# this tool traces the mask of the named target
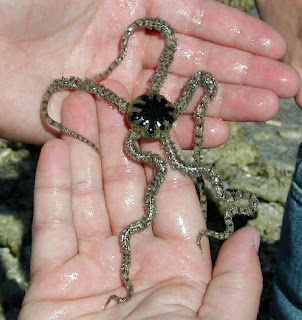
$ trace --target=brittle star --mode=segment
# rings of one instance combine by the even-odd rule
[[[129,275],[131,263],[131,249],[130,240],[132,235],[145,229],[151,225],[156,214],[156,197],[167,174],[167,165],[165,160],[157,154],[139,149],[138,144],[139,139],[159,140],[163,147],[167,160],[173,168],[179,170],[184,174],[199,180],[206,179],[212,186],[217,197],[223,201],[232,203],[244,198],[248,202],[248,206],[233,206],[226,210],[224,217],[226,228],[224,232],[218,232],[206,229],[201,231],[197,237],[197,242],[201,249],[201,237],[205,235],[222,240],[227,239],[234,231],[234,225],[232,219],[233,215],[252,215],[257,208],[258,201],[254,194],[248,191],[231,191],[225,190],[220,175],[212,165],[204,164],[201,156],[204,117],[206,108],[217,91],[217,84],[215,78],[207,71],[198,71],[188,79],[178,100],[174,105],[163,96],[159,92],[167,75],[168,69],[172,62],[177,48],[175,35],[174,31],[167,22],[159,18],[141,18],[129,25],[122,36],[120,52],[118,56],[104,72],[96,76],[93,80],[74,77],[57,79],[50,84],[42,98],[41,111],[44,118],[49,124],[87,144],[99,152],[98,147],[83,136],[69,129],[50,117],[48,111],[48,104],[51,97],[55,92],[62,90],[83,90],[94,95],[98,98],[107,100],[117,106],[121,112],[125,113],[130,129],[126,137],[125,150],[129,157],[137,161],[150,164],[155,170],[152,180],[145,189],[144,202],[144,214],[142,218],[125,227],[120,235],[120,243],[122,254],[122,263],[121,270],[122,280],[127,290],[126,296],[122,297],[115,295],[110,296],[106,303],[105,307],[114,299],[118,304],[128,301],[134,295],[134,289]],[[137,29],[142,27],[159,31],[165,39],[165,45],[158,65],[150,80],[148,92],[129,102],[120,97],[111,90],[96,81],[105,78],[124,58],[127,52],[127,45],[130,35]],[[169,134],[173,124],[184,111],[188,105],[197,89],[201,84],[204,89],[204,93],[194,114],[196,122],[192,161],[186,161],[181,158]],[[205,196],[201,194],[201,202],[206,201]],[[206,210],[204,203],[202,209]]]

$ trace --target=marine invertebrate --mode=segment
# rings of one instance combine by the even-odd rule
[[[187,80],[182,93],[177,102],[173,104],[159,93],[167,74],[168,69],[172,62],[176,48],[176,38],[173,30],[165,20],[157,18],[143,18],[135,21],[126,29],[122,37],[122,47],[119,55],[104,72],[98,75],[96,79],[101,79],[107,76],[124,58],[127,52],[127,45],[129,37],[137,28],[146,27],[147,29],[159,31],[165,39],[165,46],[161,55],[159,63],[154,73],[152,74],[148,92],[136,98],[132,102],[128,102],[103,85],[91,79],[82,79],[74,77],[58,79],[54,80],[47,89],[42,99],[41,111],[44,118],[49,124],[91,146],[98,152],[98,147],[83,136],[70,130],[51,118],[47,110],[49,101],[52,95],[59,90],[84,90],[101,99],[105,99],[116,105],[120,111],[125,113],[130,129],[126,137],[125,150],[129,157],[137,161],[147,163],[155,168],[153,178],[146,188],[144,198],[145,211],[142,218],[125,227],[120,236],[120,243],[122,254],[122,265],[121,270],[123,282],[127,289],[127,294],[124,298],[116,295],[110,296],[106,304],[113,300],[120,303],[127,301],[134,295],[134,289],[129,274],[131,263],[131,248],[130,241],[133,234],[143,230],[150,226],[156,214],[156,197],[167,174],[167,162],[157,154],[147,151],[140,150],[137,145],[137,141],[141,138],[152,140],[159,140],[165,151],[166,158],[172,167],[193,178],[196,177],[200,180],[204,178],[209,181],[219,199],[231,203],[241,199],[247,200],[248,206],[232,206],[226,212],[224,217],[227,229],[223,232],[218,232],[210,230],[202,230],[197,237],[197,241],[200,246],[201,236],[206,235],[225,240],[234,230],[232,217],[237,214],[251,215],[257,207],[257,198],[248,191],[229,191],[225,190],[220,176],[213,166],[202,162],[201,149],[205,110],[217,91],[217,82],[209,72],[203,71],[198,71]],[[195,112],[196,119],[193,158],[192,162],[185,161],[180,156],[170,136],[170,131],[173,124],[184,111],[188,105],[197,89],[201,84],[204,89],[204,93]]]

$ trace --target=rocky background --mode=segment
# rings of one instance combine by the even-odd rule
[[[262,239],[259,253],[264,277],[264,289],[262,294],[260,310],[257,320],[267,320],[270,302],[272,295],[272,282],[277,259],[278,247],[285,203],[295,165],[297,151],[302,139],[301,125],[302,121],[302,113],[295,103],[293,99],[282,99],[280,103],[280,112],[275,118],[267,122],[251,123],[230,123],[232,135],[230,140],[223,146],[210,150],[205,150],[205,161],[214,163],[230,190],[247,189],[256,194],[259,200],[259,209],[256,217],[251,219],[240,217],[235,218],[236,226],[240,227],[246,224],[256,226],[261,232]],[[213,197],[213,193],[207,189],[211,216],[208,216],[208,225],[216,230],[224,228],[222,215],[225,210],[217,200]],[[210,240],[212,245],[212,253],[214,261],[221,243],[215,240]]]
[[[271,295],[271,290],[284,207],[294,167],[297,149],[302,139],[302,133],[299,127],[302,122],[302,113],[296,106],[293,100],[281,100],[281,109],[279,114],[272,120],[262,123],[230,123],[232,134],[231,138],[227,144],[214,150],[205,150],[205,161],[214,163],[230,189],[249,189],[257,195],[260,201],[258,214],[256,218],[248,220],[241,218],[236,219],[237,227],[248,224],[257,226],[262,232],[262,241],[260,249],[260,255],[264,277],[264,288],[258,320],[268,319],[268,312]],[[31,246],[31,223],[33,207],[33,190],[35,170],[39,154],[41,148],[33,146],[0,139],[0,320],[16,320],[29,279],[29,265]],[[209,198],[210,214],[208,220],[210,227],[217,230],[222,219],[219,213],[222,209],[212,196],[211,190],[207,190]],[[253,6],[253,1],[234,1],[222,0],[222,2],[239,6],[246,11],[250,10]],[[214,261],[220,244],[216,241],[212,241]]]

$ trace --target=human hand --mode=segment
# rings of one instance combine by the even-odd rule
[[[261,18],[272,26],[283,35],[287,42],[287,51],[283,58],[283,61],[294,67],[302,80],[302,35],[301,30],[302,24],[301,20],[302,8],[302,2],[298,0],[293,0],[289,6],[285,1],[277,0],[270,2],[263,0],[256,0],[255,2]],[[295,98],[297,104],[302,110],[302,86],[301,86]],[[290,19],[291,23],[287,23]]]
[[[213,147],[221,144],[227,140],[229,132],[226,124],[221,120],[248,121],[264,121],[275,115],[278,109],[278,96],[283,97],[293,96],[298,91],[298,78],[295,72],[287,66],[277,61],[285,52],[285,42],[276,32],[262,22],[243,13],[214,1],[204,0],[194,0],[184,3],[180,0],[158,1],[138,1],[98,0],[76,1],[58,0],[49,2],[42,0],[30,1],[2,1],[0,5],[0,71],[0,136],[6,138],[32,143],[43,143],[59,134],[42,121],[39,111],[42,93],[54,78],[73,75],[83,77],[90,76],[105,70],[117,55],[119,40],[125,28],[136,19],[143,16],[158,17],[168,21],[176,31],[178,40],[178,50],[162,93],[172,101],[176,99],[186,79],[196,71],[203,69],[212,73],[219,82],[218,95],[207,111],[206,132],[204,147]],[[147,80],[153,71],[165,42],[158,38],[158,33],[152,33],[142,30],[135,33],[131,39],[126,60],[109,77],[120,82],[130,93],[131,100],[145,90]],[[187,121],[180,121],[177,129],[181,133],[189,127],[192,109],[188,109]],[[61,123],[61,103],[51,109],[52,116]],[[193,124],[189,129],[193,130]]]
[[[63,141],[56,139],[45,144],[42,150],[37,170],[35,190],[35,205],[33,225],[33,240],[31,264],[31,279],[18,320],[81,319],[144,319],[150,317],[154,319],[214,319],[251,320],[256,319],[262,286],[261,269],[257,253],[258,231],[250,227],[237,231],[223,245],[213,270],[206,236],[202,241],[203,254],[196,243],[197,234],[205,226],[194,184],[190,178],[170,169],[157,197],[158,213],[151,228],[131,237],[132,261],[130,277],[133,282],[135,293],[130,301],[117,305],[111,304],[104,310],[105,303],[111,294],[125,295],[125,289],[122,285],[120,275],[121,256],[119,244],[119,234],[126,225],[142,216],[144,190],[152,175],[151,168],[132,161],[123,154],[123,143],[127,130],[123,115],[103,101],[95,100],[85,92],[75,92],[67,97],[63,105],[62,122],[72,130],[83,133],[100,148],[101,157],[90,147],[69,136],[62,135]],[[163,151],[156,142],[141,142],[140,147],[163,155]],[[129,98],[121,85],[117,86],[114,81],[106,84],[120,95]],[[186,143],[186,137],[178,139],[175,130],[172,136],[180,148]]]

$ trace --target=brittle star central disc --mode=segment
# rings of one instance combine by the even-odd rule
[[[176,119],[176,114],[174,106],[163,96],[153,93],[147,93],[149,94],[144,94],[138,97],[132,102],[128,112],[127,113],[127,120],[130,127],[140,134],[142,138],[153,139],[157,139],[164,135],[168,134],[173,124]]]

